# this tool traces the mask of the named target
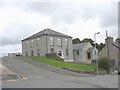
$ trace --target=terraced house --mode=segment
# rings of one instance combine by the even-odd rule
[[[120,48],[119,50],[120,46],[120,38],[117,38],[114,42],[114,38],[112,37],[108,37],[105,39],[105,43],[106,45],[99,53],[99,58],[108,58],[112,61],[110,65],[111,69],[111,71],[118,68],[118,65],[120,65]],[[116,48],[116,46],[117,46],[117,47]],[[119,48],[118,49],[118,47],[119,47]]]
[[[65,61],[69,61],[73,60],[73,54],[72,50],[73,52],[72,45],[72,37],[58,32],[54,31],[50,29],[45,29],[33,35],[22,40],[22,55],[25,56],[46,56],[46,54],[51,53],[56,53],[61,58]]]

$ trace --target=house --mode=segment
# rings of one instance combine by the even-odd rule
[[[46,54],[51,53],[57,53],[57,55],[58,55],[65,61],[69,61],[73,60],[73,55],[72,50],[73,52],[72,45],[72,37],[58,32],[54,31],[50,29],[45,29],[33,35],[22,40],[22,52],[23,56],[46,56]]]
[[[113,61],[111,62],[110,66],[112,71],[113,70],[117,68],[118,68],[118,61],[120,64],[120,49],[116,47],[116,46],[120,47],[120,38],[117,38],[114,42],[113,37],[108,37],[105,39],[105,43],[106,45],[99,53],[99,58],[108,58]],[[118,46],[118,44],[119,44],[119,45]]]
[[[83,43],[73,44],[73,57],[75,61],[75,62],[84,63],[91,63],[92,60],[98,59],[98,50],[94,47],[88,42]]]

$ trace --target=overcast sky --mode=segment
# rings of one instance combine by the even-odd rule
[[[3,46],[0,45],[0,51],[5,52],[21,52],[21,39],[23,39],[29,36],[46,28],[49,28],[62,33],[72,36],[73,38],[77,38],[77,36],[81,40],[85,38],[90,38],[94,40],[94,33],[99,32],[100,32],[100,34],[96,36],[97,40],[98,43],[102,42],[104,43],[106,29],[108,31],[108,35],[113,37],[116,38],[118,37],[118,0],[32,0],[34,1],[28,0],[16,0],[0,0],[0,39],[2,42]]]

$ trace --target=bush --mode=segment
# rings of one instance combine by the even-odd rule
[[[98,67],[99,69],[103,69],[107,71],[108,71],[109,74],[109,61],[111,61],[107,58],[102,58],[98,60]]]

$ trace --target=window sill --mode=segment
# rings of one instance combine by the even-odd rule
[[[63,47],[61,46],[57,45],[59,46],[57,47]]]

